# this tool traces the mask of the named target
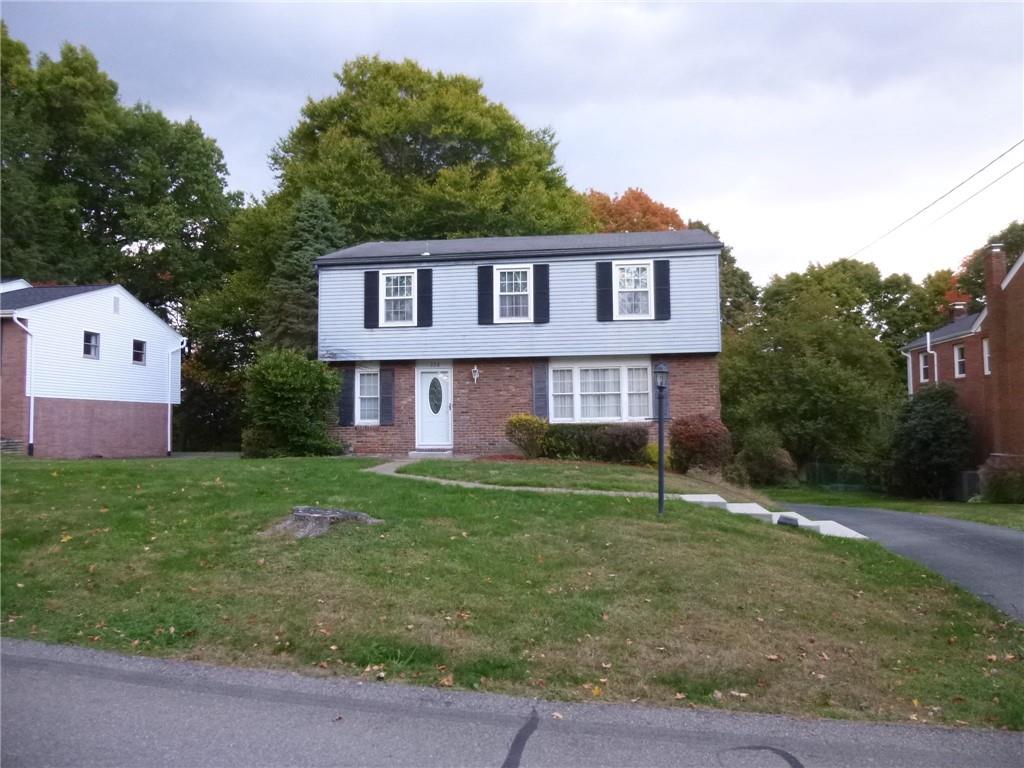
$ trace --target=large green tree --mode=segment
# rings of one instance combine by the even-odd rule
[[[972,298],[971,311],[979,311],[984,305],[986,287],[985,282],[984,263],[985,249],[982,248],[965,257],[956,276],[956,282],[958,290]],[[1024,252],[1024,221],[1013,221],[1003,230],[987,239],[989,244],[999,243],[1003,246],[1007,259],[1007,268],[1011,267]]]
[[[336,94],[306,103],[297,126],[279,144],[270,158],[281,182],[279,194],[293,203],[304,189],[314,189],[327,196],[337,220],[353,241],[569,233],[595,228],[584,198],[569,186],[555,158],[556,143],[550,129],[528,130],[502,105],[488,100],[478,79],[427,70],[411,60],[397,62],[362,56],[346,64],[336,77],[340,87]]]
[[[97,60],[86,48],[65,44],[57,60],[42,54],[33,66],[27,46],[11,37],[2,26],[2,57],[0,159],[3,171],[0,230],[4,275],[76,283],[110,281],[122,283],[143,301],[157,309],[176,308],[221,275],[229,263],[229,253],[222,246],[228,222],[240,199],[226,190],[226,170],[219,147],[192,121],[174,122],[144,104],[126,107],[119,102],[117,85],[99,67]]]
[[[798,301],[762,311],[755,322],[728,336],[720,364],[723,418],[742,444],[745,433],[757,426],[770,426],[782,438],[784,446],[801,466],[813,460],[840,462],[864,460],[884,438],[888,418],[900,396],[900,385],[889,372],[890,360],[886,347],[866,325],[848,321],[832,293],[818,286],[802,291]]]

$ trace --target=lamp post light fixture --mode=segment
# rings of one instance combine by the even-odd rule
[[[668,367],[663,361],[654,366],[654,381],[657,392],[658,446],[658,517],[664,516],[665,481],[664,438],[665,406],[665,395],[668,383]]]

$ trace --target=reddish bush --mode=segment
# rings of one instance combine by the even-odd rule
[[[693,466],[712,471],[719,471],[732,461],[732,442],[729,430],[717,417],[707,414],[701,414],[696,416],[683,417],[673,420],[669,432],[669,442],[672,467],[681,472],[685,472]]]

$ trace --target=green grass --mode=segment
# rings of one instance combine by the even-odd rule
[[[658,490],[658,471],[653,468],[596,462],[547,460],[511,461],[427,459],[399,468],[398,473],[518,487],[555,487],[573,489],[653,492]],[[670,471],[666,473],[666,493],[718,494],[729,501],[754,501],[769,505],[771,501],[754,490],[731,485],[713,476],[694,471],[684,476]]]
[[[472,490],[363,473],[364,459],[267,460],[44,461],[2,460],[2,631],[5,636],[212,662],[480,689],[557,699],[631,701],[670,707],[696,705],[800,715],[1024,727],[1023,629],[977,599],[872,543],[825,538],[672,501],[659,521],[650,500]],[[387,521],[383,526],[338,525],[324,537],[301,540],[259,535],[299,503],[359,509]]]
[[[816,487],[802,486],[795,488],[760,488],[760,492],[773,498],[779,502],[817,504],[821,505],[878,508],[942,516],[1024,530],[1024,504],[970,503],[901,499],[870,491],[842,491]]]

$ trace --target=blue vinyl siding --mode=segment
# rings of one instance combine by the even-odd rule
[[[363,305],[364,267],[322,266],[319,277],[319,357],[325,360],[406,360],[432,358],[545,357],[595,355],[625,355],[671,353],[707,353],[720,351],[720,324],[717,249],[704,252],[633,254],[615,259],[671,259],[671,320],[626,320],[597,322],[595,258],[520,259],[517,263],[550,263],[550,323],[478,325],[477,265],[501,262],[417,263],[408,268],[433,268],[433,323],[432,327],[364,328]]]

